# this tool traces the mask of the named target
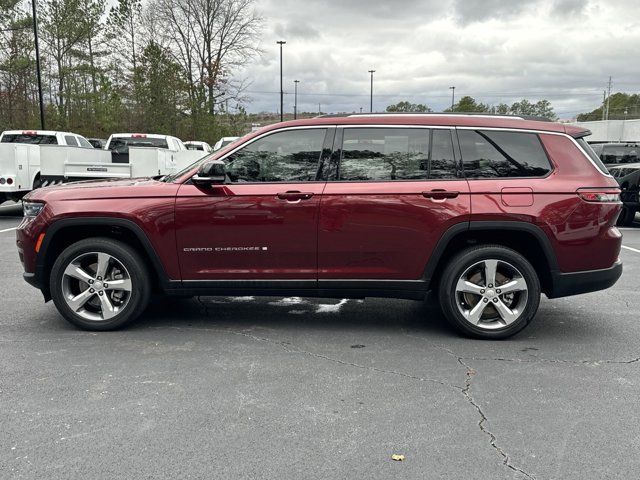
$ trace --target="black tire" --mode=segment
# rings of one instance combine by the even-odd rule
[[[461,333],[466,336],[481,339],[503,339],[514,335],[527,326],[533,319],[538,309],[541,292],[540,282],[533,266],[519,253],[506,247],[495,245],[485,245],[468,248],[452,258],[444,268],[439,284],[439,300],[441,308],[448,322]],[[475,325],[464,316],[457,304],[464,302],[466,295],[455,292],[458,281],[468,270],[486,260],[499,260],[501,270],[513,266],[526,282],[526,295],[518,293],[511,294],[511,301],[516,301],[519,297],[522,304],[519,308],[519,316],[511,323],[502,326],[502,322],[498,320],[481,325]],[[486,301],[491,308],[489,312],[494,311],[498,316],[498,310],[493,307],[492,302],[507,302],[505,295],[497,295],[499,284],[496,282],[496,288],[486,290],[486,295],[491,295],[499,299],[492,300],[473,294],[473,299],[477,298],[477,304]]]
[[[636,210],[632,208],[623,205],[623,206],[616,223],[619,226],[631,226],[635,219]]]
[[[107,238],[96,237],[79,241],[66,248],[58,257],[53,265],[50,277],[50,290],[52,298],[58,310],[65,319],[74,325],[82,329],[94,331],[105,331],[117,329],[138,317],[145,309],[149,301],[151,291],[150,278],[144,261],[136,251],[124,243]],[[76,259],[83,255],[93,253],[106,253],[122,264],[129,275],[131,282],[131,290],[126,303],[120,312],[108,319],[96,320],[89,320],[76,313],[67,303],[64,296],[63,287],[63,277],[65,269]]]

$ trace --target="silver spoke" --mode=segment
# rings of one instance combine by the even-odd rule
[[[512,323],[519,317],[519,313],[515,312],[505,305],[503,301],[498,298],[498,302],[492,304],[504,322],[508,325]]]
[[[482,315],[488,303],[484,303],[481,299],[470,311],[466,312],[466,317],[472,324],[477,325],[480,321]]]
[[[121,290],[129,292],[133,291],[132,290],[132,284],[130,279],[123,279],[119,280],[110,280],[105,286],[105,290],[109,291],[110,290]]]
[[[87,289],[79,294],[71,298],[67,298],[67,303],[72,310],[76,312],[82,308],[91,297],[95,295],[95,293],[91,291],[93,289]]]
[[[65,275],[81,281],[88,283],[89,281],[94,279],[94,277],[88,273],[79,266],[74,264],[71,264],[66,267],[64,274]]]
[[[117,312],[109,299],[108,295],[104,294],[98,296],[101,304],[102,316],[105,320],[109,319],[116,315]]]
[[[503,294],[522,291],[526,291],[528,288],[525,280],[521,277],[515,278],[508,282],[496,288],[500,289],[501,294]]]
[[[486,286],[493,285],[495,286],[496,280],[496,274],[498,262],[497,260],[486,260],[484,262],[485,278]]]
[[[97,253],[97,258],[98,256],[96,277],[100,278],[105,279],[108,270],[109,262],[111,258],[108,254],[104,253]]]
[[[471,293],[477,295],[482,295],[485,289],[485,287],[478,285],[462,278],[458,280],[456,288],[456,292],[467,293]]]

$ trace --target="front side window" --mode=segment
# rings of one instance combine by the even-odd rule
[[[226,158],[226,170],[230,181],[235,183],[258,182],[296,182],[315,181],[325,139],[326,129],[298,129],[279,132],[267,136],[257,140]]]
[[[543,177],[551,171],[551,166],[546,154],[538,137],[535,133],[509,132],[505,131],[473,130],[459,129],[458,135],[464,166],[465,175],[469,178],[503,178],[526,177]]]
[[[428,176],[429,140],[429,129],[393,128],[345,128],[343,136],[342,157],[340,162],[338,179],[344,181],[425,180]]]
[[[68,136],[68,135],[63,138],[65,138],[65,142],[67,145],[68,146],[78,146],[78,145],[74,136]]]
[[[88,148],[93,148],[93,146],[83,137],[78,136],[77,139],[80,144],[81,147]]]

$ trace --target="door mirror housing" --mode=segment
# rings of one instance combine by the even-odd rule
[[[213,161],[206,162],[201,165],[196,175],[192,177],[192,182],[198,186],[203,186],[220,185],[225,183],[226,178],[225,163],[221,160],[211,160]]]

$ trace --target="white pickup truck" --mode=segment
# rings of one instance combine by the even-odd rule
[[[96,156],[95,151],[87,140],[80,135],[68,132],[36,130],[11,130],[0,133],[0,204],[6,200],[18,200],[31,190],[49,183],[42,178],[42,166],[48,162],[50,158],[56,157],[85,159]]]
[[[70,160],[59,158],[48,160],[42,170],[42,175],[45,180],[52,182],[64,182],[93,179],[127,178],[146,177],[169,174],[180,170],[204,156],[205,152],[188,150],[182,141],[175,137],[163,135],[136,133],[118,133],[110,136],[103,150],[93,149],[101,154],[98,158]]]

